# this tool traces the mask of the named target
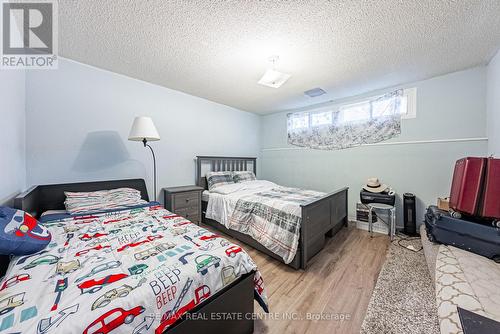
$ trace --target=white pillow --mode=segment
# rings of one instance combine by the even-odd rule
[[[230,184],[220,185],[217,187],[212,189],[210,192],[225,195],[230,194],[239,191],[244,190],[247,188],[241,183],[232,183]]]

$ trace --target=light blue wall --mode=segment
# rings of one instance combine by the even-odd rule
[[[488,146],[488,151],[490,155],[494,155],[495,157],[500,158],[500,49],[488,65],[487,84],[488,88],[487,99],[488,119],[487,129],[489,141]]]
[[[150,186],[152,174],[151,154],[141,143],[126,141],[134,116],[147,115],[152,117],[161,136],[161,141],[151,143],[157,154],[159,188],[166,186],[194,184],[195,174],[194,156],[199,155],[243,155],[255,156],[259,154],[259,120],[258,116],[203,99],[61,58],[58,70],[32,71],[27,74],[27,105],[26,110],[27,144],[27,185],[39,184],[139,177],[146,177]]]
[[[476,156],[485,155],[487,151],[487,141],[480,141],[380,146],[366,146],[336,151],[298,150],[287,144],[286,125],[286,112],[261,117],[262,144],[261,161],[261,177],[286,185],[303,187],[326,191],[332,191],[343,186],[350,186],[349,207],[349,215],[355,217],[355,204],[359,198],[359,190],[368,177],[377,176],[384,182],[392,186],[401,196],[405,192],[412,192],[418,197],[417,220],[421,221],[426,206],[435,203],[437,196],[447,196],[449,192],[453,167],[456,160],[464,156]],[[417,87],[417,119],[402,120],[402,134],[391,142],[443,139],[473,138],[486,136],[486,67],[479,67],[401,86],[402,87]],[[400,197],[398,200],[399,222],[402,223]],[[371,93],[367,95],[383,92],[387,89]]]
[[[286,185],[329,191],[345,185],[350,187],[350,215],[353,216],[359,189],[367,177],[377,176],[400,192],[414,192],[419,198],[419,220],[426,205],[434,203],[437,196],[446,196],[449,191],[452,169],[455,160],[466,155],[486,155],[488,147],[485,141],[361,147],[338,151],[284,150],[279,148],[293,148],[286,143],[286,112],[261,117],[179,92],[71,61],[62,59],[58,71],[32,71],[26,75],[26,186],[35,184],[132,177],[145,177],[150,185],[151,173],[150,153],[138,143],[126,141],[134,115],[149,115],[153,117],[162,137],[162,141],[153,143],[158,156],[159,187],[194,183],[194,155],[239,155],[260,156],[259,176]],[[486,67],[479,67],[407,85],[401,87],[417,87],[417,118],[403,121],[401,136],[393,141],[469,138],[486,136]],[[0,82],[9,82],[9,98],[16,95],[18,113],[9,113],[18,126],[15,135],[5,135],[17,145],[8,156],[14,156],[19,170],[24,170],[24,129],[23,124],[24,76],[18,85],[10,85],[11,79],[3,80],[4,76]],[[24,184],[24,174],[1,173],[20,177],[0,198],[5,198],[20,190]],[[8,185],[13,179],[9,176],[0,183]],[[2,171],[8,165],[2,159]],[[381,90],[366,95],[387,91]]]
[[[24,190],[26,173],[25,164],[25,73],[21,70],[0,70],[0,204],[11,204],[11,199],[20,192]]]

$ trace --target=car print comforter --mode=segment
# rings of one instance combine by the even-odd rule
[[[36,254],[13,258],[6,275],[0,285],[0,333],[117,333],[138,334],[143,333],[161,333],[171,325],[182,315],[245,274],[255,272],[255,297],[266,310],[267,304],[261,277],[254,262],[240,247],[158,206],[152,206],[129,210],[60,219],[44,223],[52,233],[52,240],[46,249]]]

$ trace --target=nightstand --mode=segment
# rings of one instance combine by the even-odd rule
[[[164,205],[166,209],[187,219],[199,225],[201,221],[201,196],[203,189],[202,187],[194,186],[181,186],[179,187],[171,187],[163,188],[164,196]]]

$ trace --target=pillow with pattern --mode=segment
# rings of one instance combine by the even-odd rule
[[[239,183],[241,182],[252,181],[256,180],[256,178],[255,174],[251,171],[236,171],[234,172],[233,173],[233,178],[234,182]]]
[[[6,207],[0,207],[0,254],[9,255],[23,255],[32,254],[42,250],[48,245],[51,240],[51,234],[44,226],[40,225],[36,219],[24,211]]]
[[[208,189],[210,190],[214,189],[223,185],[231,184],[235,183],[233,179],[233,172],[229,171],[226,171],[222,172],[210,172],[206,174],[207,183],[208,185]]]
[[[95,191],[91,192],[65,192],[66,199],[64,203],[67,211],[71,214],[75,214],[123,209],[139,205],[147,204],[147,202],[141,199],[141,194],[139,190],[128,188],[118,188],[116,189]]]

